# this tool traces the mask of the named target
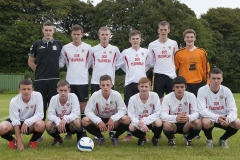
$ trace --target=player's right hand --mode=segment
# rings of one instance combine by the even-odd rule
[[[22,141],[17,141],[17,149],[19,150],[23,150],[24,149],[24,145],[23,145]]]
[[[102,121],[98,123],[98,126],[101,132],[104,132],[108,130],[107,126],[106,125],[106,124]]]

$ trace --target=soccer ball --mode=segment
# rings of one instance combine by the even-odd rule
[[[78,149],[81,151],[89,152],[93,150],[94,146],[94,143],[92,139],[88,137],[84,137],[80,139],[77,144]]]

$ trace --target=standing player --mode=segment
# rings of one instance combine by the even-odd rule
[[[158,26],[158,28],[159,38],[149,44],[148,48],[150,52],[149,57],[147,61],[150,66],[154,67],[154,82],[153,91],[157,93],[161,102],[164,95],[164,91],[167,94],[171,92],[172,90],[172,79],[176,77],[175,67],[174,60],[174,55],[178,49],[178,47],[177,42],[168,38],[168,34],[170,31],[170,27],[169,23],[165,21],[161,21]]]
[[[146,77],[146,72],[148,69],[146,66],[146,61],[148,54],[149,56],[149,52],[147,49],[143,48],[140,47],[141,39],[141,32],[137,30],[132,30],[129,34],[129,42],[131,43],[132,47],[129,48],[124,50],[120,55],[118,60],[116,64],[117,69],[120,68],[126,73],[125,78],[124,99],[125,105],[128,106],[128,102],[131,96],[132,96],[139,92],[138,87],[138,82],[140,78],[145,77]],[[129,131],[127,135],[123,140],[123,141],[127,141],[132,139],[131,133]]]
[[[82,126],[90,133],[98,138],[98,145],[101,146],[105,140],[104,136],[100,133],[102,132],[116,130],[116,132],[111,139],[114,146],[118,146],[118,137],[127,130],[129,125],[130,121],[129,117],[125,114],[127,114],[127,110],[125,105],[119,92],[115,91],[111,89],[112,85],[111,77],[108,75],[104,75],[100,77],[100,83],[99,85],[101,89],[100,90],[93,93],[89,100],[85,109],[85,113],[86,115],[87,116],[82,119]]]
[[[65,63],[67,67],[67,72],[66,79],[70,84],[71,92],[76,94],[80,103],[81,118],[85,117],[84,112],[88,99],[88,71],[89,67],[88,63],[89,59],[89,51],[91,47],[91,46],[81,41],[81,39],[83,36],[83,29],[82,27],[78,25],[74,25],[71,32],[72,42],[68,44],[63,46],[59,62],[60,67],[64,67]],[[67,137],[66,135],[65,140],[67,139],[71,139],[71,133],[68,132]],[[86,136],[86,132],[84,132],[84,136]]]
[[[82,136],[82,134],[81,121],[79,117],[80,115],[80,111],[79,104],[77,96],[73,93],[70,93],[70,84],[65,80],[60,80],[57,84],[57,90],[58,94],[52,97],[49,107],[48,112],[48,120],[46,123],[46,130],[50,136],[54,137],[54,143],[53,141],[52,146],[56,146],[62,143],[63,141],[59,133],[63,133],[67,132],[76,133],[77,135],[77,142],[79,141]]]
[[[45,124],[43,120],[42,120],[44,115],[43,112],[43,102],[41,94],[38,92],[33,91],[32,81],[28,80],[22,80],[19,84],[19,94],[12,99],[10,103],[10,107],[9,110],[10,114],[10,118],[0,123],[0,133],[1,137],[9,141],[9,145],[10,149],[14,149],[16,148],[20,150],[24,150],[24,146],[22,141],[21,134],[33,134],[28,144],[31,148],[36,149],[37,147],[36,140],[40,138],[45,129]],[[16,139],[12,136],[13,132],[16,136]]]
[[[154,135],[152,139],[152,145],[157,147],[158,143],[158,137],[159,137],[162,130],[162,121],[160,118],[160,103],[159,98],[157,94],[153,92],[150,92],[151,86],[151,82],[148,78],[144,77],[143,77],[139,80],[138,84],[138,88],[139,92],[130,98],[128,108],[128,116],[129,116],[131,120],[131,124],[129,125],[129,129],[134,136],[139,138],[137,146],[138,145],[142,145],[145,143],[146,139],[145,135],[150,129],[153,131]]]
[[[29,67],[35,72],[35,75],[34,90],[39,92],[41,93],[43,98],[44,112],[44,116],[43,120],[45,120],[46,116],[47,105],[48,105],[51,98],[53,96],[57,93],[56,90],[57,83],[59,80],[59,58],[62,47],[62,43],[60,41],[54,40],[53,35],[54,31],[55,31],[53,22],[47,21],[43,24],[42,33],[43,31],[44,36],[41,40],[36,42],[32,45],[28,54],[29,55],[28,62]],[[36,63],[35,65],[35,61],[36,59]]]
[[[181,76],[177,76],[179,77],[174,78],[172,84],[174,92],[168,94],[163,98],[161,114],[161,118],[163,122],[163,129],[164,133],[168,139],[168,144],[171,146],[175,146],[174,138],[174,134],[177,133],[182,134],[186,134],[186,137],[184,137],[186,147],[187,146],[192,146],[192,138],[194,138],[200,132],[202,128],[202,124],[200,119],[199,118],[199,112],[198,110],[196,96],[195,98],[194,94],[186,91],[187,83],[185,78]]]
[[[240,121],[237,117],[237,109],[234,98],[230,89],[220,84],[223,80],[223,74],[221,70],[217,68],[213,68],[209,73],[210,84],[204,86],[199,89],[197,97],[199,110],[203,118],[202,119],[203,128],[201,129],[203,130],[206,137],[207,138],[206,147],[211,148],[213,147],[213,142],[212,131],[214,127],[217,127],[225,130],[225,133],[220,137],[219,142],[220,145],[225,148],[229,148],[228,144],[227,143],[227,139],[235,134],[236,134],[240,127]]]

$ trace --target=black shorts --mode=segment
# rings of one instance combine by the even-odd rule
[[[88,100],[88,84],[84,84],[86,85],[70,85],[71,91],[73,93],[75,93],[78,98],[79,102],[87,102]]]
[[[187,91],[193,93],[197,98],[197,95],[199,88],[203,86],[203,83],[198,83],[196,84],[187,84],[186,92]]]
[[[183,131],[183,129],[186,123],[175,123],[175,124],[177,128],[176,132],[174,133],[185,134]]]
[[[28,133],[26,134],[32,134],[32,131],[31,133],[29,126],[27,129]],[[4,121],[7,121],[11,123],[13,122],[10,120],[10,118],[9,118]],[[20,131],[22,126],[24,122],[25,121],[21,121],[20,129]]]
[[[130,97],[138,93],[139,93],[138,87],[138,83],[132,83],[130,84],[126,86],[125,85],[124,92],[124,101],[126,106],[128,106],[128,104]]]
[[[91,95],[96,91],[100,90],[101,88],[100,89],[99,84],[91,84]],[[110,89],[113,89],[114,91],[114,86]]]
[[[154,84],[153,91],[157,93],[160,99],[161,98],[164,96],[164,91],[167,94],[173,91],[172,88],[173,88],[172,85],[172,80],[169,76],[162,74],[154,73]]]

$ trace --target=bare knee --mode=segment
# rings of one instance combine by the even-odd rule
[[[135,132],[136,128],[133,124],[130,124],[129,127],[129,131],[133,132],[134,130]]]
[[[85,127],[91,124],[92,123],[90,119],[88,117],[84,117],[81,122],[83,127]]]
[[[162,120],[160,119],[156,119],[158,120],[154,121],[154,126],[159,127],[163,126],[162,125]]]
[[[168,131],[172,131],[173,129],[173,124],[170,122],[165,121],[164,123],[163,121],[163,130]]]
[[[51,121],[48,121],[45,123],[46,131],[48,131],[48,132],[53,130],[56,126],[56,124],[55,123]]]
[[[45,122],[43,120],[39,120],[35,122],[33,127],[35,131],[40,132],[44,132],[45,128]]]
[[[214,123],[208,118],[202,118],[202,125],[205,129],[209,129],[209,128],[213,127]]]
[[[75,119],[75,120],[70,123],[72,123],[74,127],[79,128],[81,127],[81,120],[79,118]]]
[[[13,128],[10,122],[6,121],[4,121],[0,123],[0,135],[4,135],[6,133],[13,130],[11,129]]]
[[[201,130],[202,128],[202,121],[200,119],[196,119],[193,123],[194,123],[194,128],[198,129],[196,130]]]
[[[128,124],[126,125],[130,124],[130,119],[127,115],[123,115],[125,116],[121,117],[120,122],[121,123]]]

